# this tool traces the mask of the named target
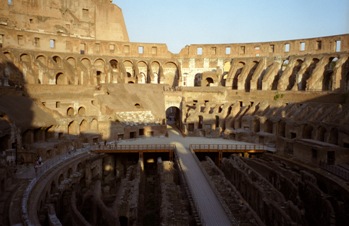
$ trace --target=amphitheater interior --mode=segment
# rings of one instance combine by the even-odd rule
[[[45,0],[0,0],[0,225],[202,225],[197,215],[176,157],[165,153],[149,153],[156,161],[143,161],[143,153],[135,151],[112,153],[95,152],[96,147],[117,146],[121,141],[167,137],[169,128],[177,129],[183,137],[202,137],[246,142],[265,147],[263,154],[244,153],[223,154],[219,159],[212,154],[198,154],[199,165],[223,201],[225,206],[239,221],[239,225],[343,225],[349,225],[349,34],[293,40],[252,43],[210,44],[188,44],[178,54],[170,53],[166,44],[130,42],[121,9],[109,0]]]

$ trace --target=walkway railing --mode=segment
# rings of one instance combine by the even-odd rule
[[[125,150],[133,150],[137,151],[146,150],[163,150],[174,151],[176,147],[175,145],[171,144],[131,144],[127,145],[113,144],[108,144],[104,145],[100,145],[94,146],[90,149],[93,151],[102,150]]]
[[[195,151],[196,149],[201,150],[232,150],[239,150],[243,151],[248,150],[257,150],[262,151],[267,150],[267,146],[263,145],[244,144],[192,144],[191,143],[190,148]]]
[[[321,168],[347,181],[349,181],[349,174],[348,170],[345,169],[340,167],[341,166],[333,165],[329,165],[325,162],[321,161],[320,164],[320,168]]]

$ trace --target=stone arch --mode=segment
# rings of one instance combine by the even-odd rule
[[[275,62],[273,62],[268,65],[267,65],[265,70],[263,70],[263,72],[259,74],[255,80],[256,88],[258,90],[262,90],[263,88],[263,84],[266,84],[263,81],[266,77],[267,72],[274,66],[272,65],[278,64]],[[277,85],[279,81],[279,76],[275,76],[273,82],[272,80],[271,88],[272,90],[276,90],[277,89]]]
[[[6,58],[7,60],[13,62],[15,58],[13,53],[9,51],[4,51],[3,54]]]
[[[178,77],[179,77],[178,73],[178,69],[177,65],[173,62],[166,62],[163,68],[163,80],[160,76],[160,83],[165,84],[167,84],[171,86],[172,87],[176,87],[178,84]]]
[[[63,65],[62,58],[60,56],[56,55],[52,56],[53,63],[54,61],[57,67],[58,66],[60,69]]]
[[[36,58],[36,64],[40,67],[46,67],[47,65],[47,60],[46,56],[42,55],[38,55]]]
[[[22,53],[20,56],[20,62],[30,63],[31,61],[31,56],[26,53]]]
[[[118,70],[119,69],[119,65],[117,64],[119,64],[118,60],[114,59],[111,59],[109,62],[109,64],[113,71],[114,70]]]
[[[326,128],[322,126],[319,126],[317,130],[317,140],[324,142],[325,142],[325,140]]]
[[[79,162],[77,166],[76,171],[80,173],[84,173],[85,169],[84,164],[81,162]]]
[[[303,137],[303,139],[312,139],[313,137],[313,126],[312,126],[308,124],[304,126],[302,135]]]
[[[330,57],[328,63],[325,67],[325,69],[322,82],[322,90],[324,91],[328,91],[332,90],[333,86],[334,78],[334,69],[336,64],[338,60],[338,58],[336,57]]]
[[[89,128],[88,123],[86,120],[82,120],[79,126],[79,130],[81,134],[82,133],[88,131]]]
[[[149,83],[150,78],[148,76],[148,67],[147,63],[143,61],[139,61],[137,64],[138,70],[140,77],[139,79],[138,77],[138,83]],[[142,74],[142,78],[141,76]]]
[[[46,141],[51,139],[52,138],[56,137],[55,136],[55,133],[54,128],[55,127],[51,126],[45,129],[45,137]]]
[[[175,106],[171,106],[166,109],[166,123],[169,124],[174,124],[179,125],[181,119],[180,116],[180,110],[179,108]]]
[[[81,70],[79,75],[79,84],[84,85],[93,84],[93,79],[90,78],[91,68],[91,60],[88,58],[85,57],[80,60],[81,64],[79,64],[79,69]]]
[[[239,77],[242,72],[242,71],[245,66],[245,62],[241,61],[239,61],[236,66],[236,71],[233,77],[233,80],[232,89],[236,90],[237,88],[238,90],[238,83]]]
[[[68,57],[66,60],[69,65],[75,69],[76,67],[76,59],[73,57]]]
[[[57,181],[58,184],[61,185],[65,178],[63,173],[61,173],[58,178]]]
[[[67,171],[67,178],[70,178],[71,177],[73,173],[73,170],[70,166],[69,169]]]
[[[139,85],[140,84],[145,84],[147,81],[147,76],[142,72],[140,72],[138,80]]]
[[[254,120],[253,131],[254,132],[260,132],[260,121],[258,118]]]
[[[74,109],[71,107],[70,106],[67,110],[67,116],[69,117],[73,117],[74,115]]]
[[[302,91],[306,90],[307,86],[307,82],[308,80],[311,76],[316,66],[319,61],[319,59],[318,58],[314,58],[313,57],[312,62],[306,70],[301,79],[301,80],[299,84],[299,90],[304,90]]]
[[[77,135],[78,133],[78,125],[76,121],[73,121],[69,123],[68,128],[68,134],[71,135]]]
[[[55,193],[57,190],[56,182],[54,181],[52,181],[50,187],[50,192],[49,190],[50,194],[51,194]]]
[[[159,70],[161,70],[160,63],[158,61],[154,61],[152,62],[150,68],[151,66],[152,75],[150,75],[151,77],[151,83],[158,84],[160,83],[160,75],[161,71]]]
[[[55,79],[56,77],[56,85],[68,85],[68,79],[66,75],[64,73],[60,72],[58,74],[57,72]]]
[[[114,59],[111,59],[109,62],[111,77],[110,80],[111,83],[117,83],[123,81],[121,80],[120,79],[120,71],[119,64],[118,60]]]
[[[231,71],[231,61],[228,61],[224,62],[223,68],[222,81],[220,81],[223,86],[227,85],[226,84],[226,82],[230,69]]]
[[[329,143],[337,145],[338,143],[338,129],[336,128],[332,128],[330,131],[329,135],[329,139],[328,141]]]
[[[271,120],[267,119],[265,122],[265,132],[269,133],[273,133],[273,124]]]
[[[33,135],[33,131],[31,130],[26,130],[22,135],[22,140],[23,144],[32,144],[33,142],[34,137]]]
[[[257,61],[253,61],[252,64],[251,68],[244,82],[245,90],[247,92],[249,92],[251,88],[251,81],[254,73],[258,66],[259,62]]]
[[[220,127],[220,118],[217,114],[215,117],[215,127],[216,129]]]
[[[86,114],[86,109],[84,107],[80,107],[78,110],[78,115],[81,116],[85,116]]]
[[[125,70],[126,74],[125,83],[136,83],[135,73],[134,68],[134,63],[129,60],[125,60],[123,63]]]
[[[98,121],[96,119],[92,119],[91,123],[90,124],[90,129],[93,131],[98,131]]]
[[[279,135],[283,137],[286,137],[286,122],[284,121],[280,121],[278,125],[279,127]]]
[[[88,58],[85,57],[81,59],[81,62],[83,66],[87,69],[90,69],[91,67],[91,60]]]
[[[94,68],[96,72],[95,77],[96,75],[95,84],[97,84],[97,85],[105,83],[109,83],[109,80],[107,74],[106,76],[105,67],[105,61],[103,59],[99,58],[94,61]]]
[[[214,84],[214,79],[211,77],[206,77],[206,86],[211,86],[211,84]]]
[[[288,80],[288,84],[286,88],[286,90],[292,90],[292,88],[296,85],[297,81],[297,75],[301,68],[303,63],[303,60],[299,59],[297,59],[292,71],[291,75],[290,75]]]

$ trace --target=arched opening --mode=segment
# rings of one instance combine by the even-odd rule
[[[176,64],[172,62],[169,62],[165,64],[163,70],[163,74],[164,76],[163,81],[159,81],[163,84],[167,84],[171,86],[171,87],[175,87],[178,86],[178,80],[179,78],[177,65]]]
[[[239,77],[242,72],[243,68],[244,68],[245,64],[244,62],[239,62],[237,66],[237,68],[234,76],[233,79],[232,89],[234,89],[234,90],[238,89],[238,83]]]
[[[50,193],[52,194],[56,192],[56,185],[54,181],[52,181],[50,188]]]
[[[198,129],[202,129],[203,127],[203,116],[199,116],[198,125]]]
[[[222,81],[220,81],[223,87],[224,86],[226,85],[226,80],[229,72],[231,68],[231,63],[232,62],[229,61],[225,62],[223,68]]]
[[[22,140],[23,144],[32,144],[34,140],[33,132],[32,130],[28,130],[24,132],[22,136]]]
[[[329,139],[329,143],[337,145],[338,143],[338,129],[336,128],[332,128],[330,132]]]
[[[85,108],[84,107],[80,107],[78,110],[78,115],[81,116],[85,116],[86,112]]]
[[[220,121],[219,116],[215,116],[215,127],[218,128],[220,127]]]
[[[138,62],[138,70],[140,78],[138,79],[138,83],[143,83],[141,84],[149,83],[148,72],[148,67],[146,63],[142,61],[140,62]]]
[[[253,132],[259,132],[260,130],[260,122],[257,118],[255,121],[254,119],[254,125]]]
[[[141,84],[145,84],[146,82],[146,76],[142,71],[139,75],[138,83]]]
[[[20,57],[20,61],[23,62],[30,63],[31,59],[30,61],[30,56],[27,54],[21,54]]]
[[[273,125],[272,121],[268,120],[266,120],[265,125],[265,132],[269,133],[273,133]]]
[[[202,73],[197,73],[196,75],[195,73],[194,80],[194,86],[196,87],[200,87],[201,85],[202,77]]]
[[[70,178],[73,172],[72,168],[69,168],[67,172],[67,178]]]
[[[286,123],[284,121],[280,121],[278,125],[278,127],[279,135],[283,137],[286,137]]]
[[[128,226],[128,218],[125,216],[119,216],[119,218],[120,226]]]
[[[37,56],[36,61],[37,64],[41,66],[46,66],[47,65],[46,58],[46,57],[42,55],[38,55],[40,56]]]
[[[209,77],[207,77],[206,80],[206,86],[212,86],[210,85],[214,83],[214,82],[213,78]]]
[[[131,81],[136,84],[135,79],[135,74],[133,64],[131,61],[125,61],[123,64],[125,69],[127,78],[125,78],[125,80],[128,84],[130,80]]]
[[[302,65],[303,61],[298,59],[296,64],[293,68],[292,73],[289,78],[288,85],[286,88],[286,90],[290,90],[295,86],[296,80],[298,78],[296,78],[299,71]]]
[[[325,142],[325,138],[326,130],[324,127],[320,126],[317,131],[317,139],[320,141]]]
[[[114,59],[112,60],[110,60],[109,64],[110,62],[110,68],[111,66],[112,70],[117,70],[118,68],[118,61]]]
[[[62,73],[58,73],[56,76],[56,85],[66,85],[68,84],[68,80],[66,75]]]
[[[312,62],[303,75],[301,81],[298,85],[298,90],[306,90],[307,82],[311,75],[312,75],[313,71],[314,70],[316,66],[319,61],[319,59],[315,58],[314,58]]]
[[[255,61],[254,60],[253,65],[247,77],[246,76],[245,85],[245,90],[246,92],[250,92],[251,83],[252,77],[259,63],[260,62]]]
[[[323,81],[322,88],[323,91],[332,90],[333,82],[333,74],[335,66],[338,60],[338,58],[336,57],[331,57],[329,60],[328,64],[326,65],[323,77]]]
[[[56,64],[56,66],[61,67],[62,67],[62,59],[58,56],[53,56],[52,59]]]
[[[68,57],[70,58],[66,58],[68,59],[66,60],[69,65],[75,69],[76,67],[76,60],[72,57]]]
[[[174,125],[179,126],[180,120],[180,111],[178,107],[169,107],[166,111],[166,123],[170,125]]]
[[[151,65],[151,70],[153,74],[153,77],[151,82],[155,84],[159,84],[160,82],[160,68],[161,70],[159,62],[152,62]]]
[[[90,126],[91,130],[96,131],[98,131],[98,121],[95,119],[94,118],[91,122]]]
[[[67,110],[67,116],[71,117],[74,116],[74,109],[71,107],[70,106]]]
[[[71,135],[77,135],[78,133],[78,126],[77,122],[73,121],[68,125],[68,134]]]
[[[64,175],[62,174],[60,174],[59,178],[58,176],[58,181],[57,181],[59,185],[63,182],[64,178]]]
[[[109,83],[109,78],[108,80],[107,76],[105,72],[105,62],[101,59],[97,59],[94,63],[94,67],[96,71],[96,79],[97,85],[103,84],[105,83]]]
[[[312,139],[313,127],[310,125],[306,125],[303,130],[303,138],[306,139]]]
[[[81,122],[79,127],[80,133],[84,133],[84,132],[88,131],[88,126],[89,128],[87,121],[86,120],[82,120],[82,122]]]

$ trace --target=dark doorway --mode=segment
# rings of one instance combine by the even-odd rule
[[[130,139],[135,138],[136,138],[136,132],[130,132]]]
[[[176,107],[169,107],[166,111],[166,120],[167,124],[172,125],[174,125],[179,126],[180,122],[180,110]]]
[[[327,164],[330,165],[331,165],[335,164],[335,152],[333,151],[328,151],[327,154]]]

